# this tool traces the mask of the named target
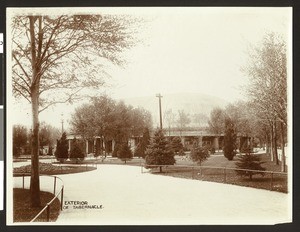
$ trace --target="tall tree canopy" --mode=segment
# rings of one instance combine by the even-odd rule
[[[250,83],[247,89],[248,96],[257,107],[260,113],[265,112],[265,119],[270,118],[275,118],[287,126],[287,70],[286,43],[280,35],[274,33],[270,33],[265,35],[262,43],[255,46],[249,51],[249,57],[247,65],[241,69],[250,77]]]
[[[32,153],[31,194],[31,200],[32,206],[40,206],[38,159],[39,139],[39,121],[38,116],[40,112],[57,103],[71,102],[78,97],[78,93],[85,88],[98,88],[102,86],[104,82],[103,77],[107,75],[103,65],[106,63],[111,63],[119,65],[123,63],[121,53],[126,49],[132,46],[134,42],[130,25],[133,25],[134,21],[124,16],[102,15],[56,15],[21,15],[13,17],[12,24],[12,58],[13,62],[12,69],[12,75],[13,92],[16,97],[24,97],[32,106],[33,123],[32,144]]]
[[[224,111],[220,108],[217,107],[213,109],[210,114],[210,118],[208,122],[209,126],[209,128],[210,132],[215,134],[220,135],[225,132],[225,120]]]
[[[28,140],[27,130],[25,126],[19,125],[14,125],[13,130],[13,155],[14,157],[18,157],[22,152],[22,148],[24,148]]]
[[[285,171],[285,156],[284,152],[285,140],[288,122],[287,121],[287,54],[286,41],[279,34],[271,33],[267,33],[264,37],[261,43],[251,47],[248,53],[249,54],[248,63],[241,70],[249,77],[250,83],[247,89],[247,93],[251,101],[252,108],[259,122],[268,126],[271,136],[271,143],[275,154],[277,157],[277,135],[279,130],[282,150],[282,171]]]
[[[125,105],[124,102],[118,102],[106,96],[100,96],[102,97],[93,98],[91,103],[78,107],[72,117],[71,123],[73,132],[81,135],[85,139],[91,139],[98,135],[106,141],[114,140],[118,143],[122,143],[127,142],[130,136],[142,136],[144,128],[151,128],[152,123],[151,118],[151,114],[147,111],[141,108],[134,108],[131,106]]]
[[[189,114],[185,113],[184,110],[178,110],[178,114],[177,125],[180,131],[180,136],[181,134],[181,132],[190,124],[191,120],[189,116]]]

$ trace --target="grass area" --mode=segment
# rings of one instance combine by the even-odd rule
[[[52,193],[46,192],[41,191],[41,207],[33,208],[30,203],[30,191],[27,189],[14,188],[13,193],[13,209],[14,207],[13,214],[13,218],[14,222],[28,222],[32,220],[43,208],[54,196]],[[56,221],[57,218],[60,212],[60,201],[56,198],[51,205],[50,212],[50,221]],[[41,222],[47,221],[47,215],[46,210],[45,210],[36,221]]]
[[[123,161],[115,157],[100,158],[98,157],[99,158],[86,159],[79,163],[80,164],[82,165],[87,164],[105,164],[122,165],[140,166],[142,162],[143,163],[144,163],[144,159],[142,158],[134,157],[133,159],[129,160],[126,161],[126,163]],[[68,160],[63,163],[65,164],[77,164],[73,161]],[[59,162],[55,162],[55,164],[60,164]]]
[[[39,168],[40,174],[48,175],[52,175],[69,174],[82,172],[91,171],[96,169],[96,167],[85,165],[68,166],[62,165],[55,165],[48,163],[44,163],[40,162],[39,164]],[[14,168],[14,173],[31,173],[31,165],[25,165],[27,166],[17,167],[19,168]]]
[[[19,162],[26,162],[31,161],[31,155],[22,155],[18,157],[14,157],[13,160],[14,163]],[[50,156],[44,155],[46,156],[39,156],[39,160],[52,160],[56,158],[54,156]]]
[[[152,173],[157,174],[190,179],[196,179],[204,181],[208,181],[231,184],[270,190],[282,192],[287,192],[287,175],[283,174],[273,174],[273,176],[268,173],[263,176],[259,175],[253,176],[253,180],[251,182],[248,177],[242,177],[238,176],[234,170],[230,170],[229,168],[236,168],[235,163],[238,159],[237,155],[232,161],[227,160],[224,156],[220,155],[212,155],[209,159],[202,163],[201,168],[200,166],[192,167],[188,166],[195,166],[195,163],[184,157],[177,157],[176,161],[176,165],[169,166],[164,168],[162,173],[160,173],[158,167],[151,170]],[[276,165],[275,163],[270,161],[270,157],[265,154],[260,154],[261,160],[265,162],[262,166],[266,168],[266,171],[280,172],[280,165]],[[187,165],[183,167],[177,165]]]

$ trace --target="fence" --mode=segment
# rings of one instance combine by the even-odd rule
[[[266,171],[262,171],[246,169],[228,168],[224,167],[204,166],[175,165],[151,165],[141,164],[141,172],[144,173],[146,169],[151,169],[145,172],[155,173],[165,175],[177,177],[193,179],[223,183],[232,184],[249,187],[253,187],[263,189],[267,189],[273,191],[285,192],[286,193],[288,192],[288,188],[287,173],[280,172]],[[247,172],[247,176],[239,176],[236,171],[242,171]],[[251,181],[249,177],[252,173],[253,177]],[[159,172],[159,168],[163,170],[163,172]]]
[[[63,204],[64,186],[63,182],[59,177],[55,176],[44,175],[40,175],[40,187],[41,190],[49,192],[53,192],[54,196],[46,205],[30,222],[34,222],[35,221],[46,211],[46,219],[49,223],[50,219],[50,216],[51,206],[57,197],[58,200],[60,195],[60,208],[62,211],[63,207]],[[30,187],[30,174],[28,173],[14,173],[14,187],[21,187],[24,189],[29,189]],[[52,179],[53,177],[53,183],[50,179],[49,181],[50,177]],[[41,181],[43,179],[45,181]]]

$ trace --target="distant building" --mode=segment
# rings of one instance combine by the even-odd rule
[[[215,150],[219,150],[223,148],[224,142],[224,134],[214,134],[204,129],[189,128],[183,130],[179,129],[175,129],[167,130],[165,134],[166,136],[171,138],[176,137],[180,137],[183,145],[186,149],[191,149],[193,145],[195,143],[199,146],[203,146],[208,145],[215,149]],[[244,144],[245,142],[250,143],[251,138],[249,136],[238,134],[236,144],[237,142],[237,148],[238,148]]]
[[[180,137],[183,145],[187,151],[191,149],[195,143],[200,146],[208,145],[216,150],[220,150],[223,148],[224,140],[224,134],[217,135],[209,132],[203,129],[190,128],[183,130],[176,129],[166,130],[164,135],[169,138]],[[107,154],[112,154],[115,148],[116,142],[115,140],[106,140],[102,137],[96,136],[92,139],[88,139],[83,142],[82,136],[78,135],[71,134],[67,136],[69,147],[69,153],[71,149],[73,142],[75,138],[81,145],[84,152],[86,156],[89,154],[96,152],[96,149],[103,151]],[[252,139],[248,136],[237,134],[237,148],[241,147],[246,141],[250,145],[251,140]],[[142,137],[136,136],[129,138],[128,142],[133,152]]]

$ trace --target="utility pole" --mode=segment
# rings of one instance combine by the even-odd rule
[[[160,120],[160,128],[162,131],[162,118],[161,103],[161,98],[163,97],[160,93],[155,96],[159,98],[159,106]]]

